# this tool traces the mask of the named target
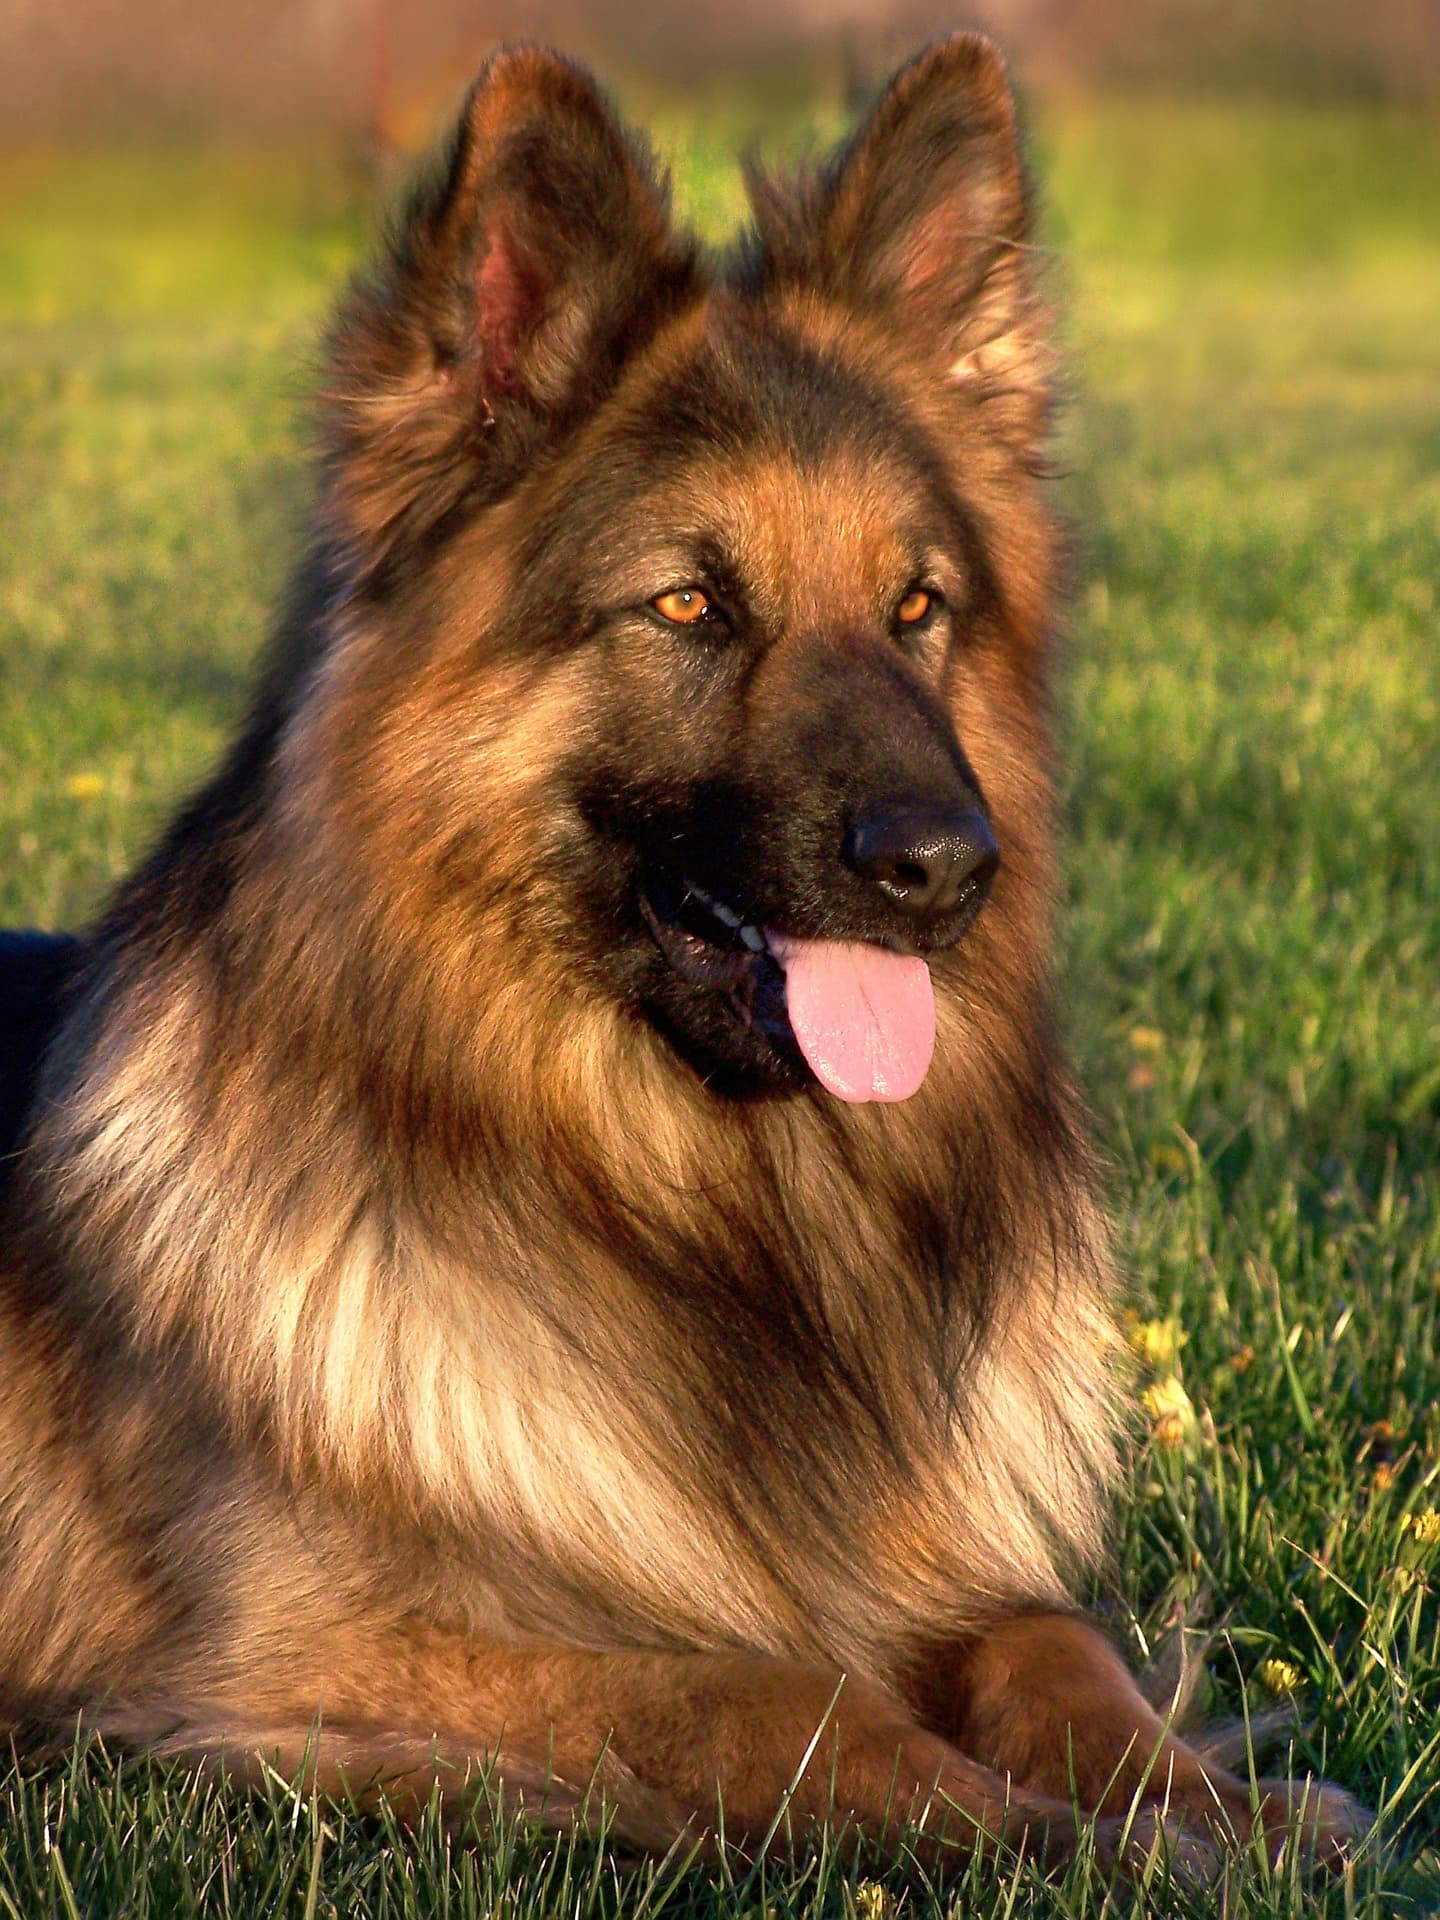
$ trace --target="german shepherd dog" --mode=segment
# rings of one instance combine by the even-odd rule
[[[330,1789],[412,1805],[492,1780],[555,1826],[606,1811],[619,1837],[644,1847],[834,1821],[881,1849],[907,1843],[926,1866],[1021,1842],[1059,1861],[1093,1813],[1102,1857],[1120,1865],[1161,1843],[1203,1862],[1253,1825],[1333,1853],[1364,1825],[1342,1791],[1239,1782],[1174,1736],[1070,1595],[1099,1558],[1117,1451],[1110,1265],[1081,1118],[1053,1028],[1047,984],[1053,852],[1046,689],[1060,547],[1043,488],[1050,356],[1030,270],[1030,200],[1001,58],[962,34],[908,65],[834,162],[794,182],[751,171],[752,232],[722,260],[674,232],[653,167],[584,72],[543,50],[502,50],[479,76],[448,157],[333,326],[312,537],[239,741],[82,945],[12,944],[0,1412],[0,1690],[18,1742],[75,1727],[242,1775],[264,1755]]]

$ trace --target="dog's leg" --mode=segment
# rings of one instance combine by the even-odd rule
[[[1041,1796],[1076,1800],[1085,1811],[1115,1820],[1135,1804],[1155,1807],[1191,1831],[1205,1826],[1243,1838],[1251,1832],[1256,1812],[1250,1785],[1201,1757],[1173,1733],[1142,1694],[1117,1652],[1096,1628],[1073,1616],[1035,1611],[998,1619],[974,1637],[933,1650],[911,1688],[921,1720],[969,1756]],[[1367,1830],[1369,1817],[1349,1795],[1329,1784],[1261,1781],[1258,1807],[1266,1832],[1277,1843],[1294,1829],[1320,1858],[1336,1857]]]
[[[684,1834],[700,1842],[717,1834],[752,1846],[787,1819],[797,1833],[829,1821],[876,1846],[894,1845],[907,1820],[925,1821],[915,1851],[930,1870],[1002,1843],[1060,1860],[1073,1849],[1075,1825],[1070,1804],[1014,1789],[916,1723],[898,1697],[875,1684],[822,1667],[742,1654],[604,1654],[556,1649],[481,1648],[429,1638],[371,1649],[363,1669],[281,1690],[258,1674],[255,1696],[102,1712],[91,1717],[100,1734],[243,1776],[253,1775],[256,1757],[362,1800],[382,1794],[402,1812],[424,1804],[433,1788],[448,1796],[483,1774],[550,1826],[599,1812],[585,1803],[592,1778],[621,1840],[654,1849]]]

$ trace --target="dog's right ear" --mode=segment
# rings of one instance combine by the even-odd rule
[[[517,46],[495,54],[472,88],[444,172],[416,193],[380,276],[357,287],[334,331],[325,412],[333,496],[364,550],[380,556],[399,539],[435,523],[464,498],[500,495],[545,441],[588,410],[614,381],[622,357],[690,295],[697,279],[693,246],[670,231],[667,194],[642,143],[622,125],[588,74],[549,50]]]

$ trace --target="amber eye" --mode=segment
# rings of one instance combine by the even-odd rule
[[[692,624],[705,618],[711,612],[710,601],[699,588],[694,586],[675,589],[658,596],[649,603],[664,619],[676,624]]]
[[[937,596],[924,588],[915,588],[905,595],[896,607],[896,618],[903,625],[914,625],[925,619],[937,605]]]

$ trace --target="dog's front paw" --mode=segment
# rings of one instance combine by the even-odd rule
[[[1209,1822],[1191,1820],[1154,1804],[1137,1808],[1125,1817],[1100,1820],[1095,1827],[1096,1861],[1102,1868],[1139,1884],[1158,1874],[1167,1876],[1173,1883],[1195,1892],[1213,1886],[1224,1872],[1228,1851],[1221,1836]]]
[[[1139,1883],[1159,1871],[1189,1890],[1202,1890],[1217,1883],[1230,1868],[1242,1863],[1247,1836],[1262,1834],[1270,1860],[1277,1863],[1288,1847],[1297,1847],[1308,1864],[1331,1869],[1342,1867],[1373,1826],[1373,1815],[1348,1792],[1332,1784],[1304,1777],[1260,1781],[1258,1825],[1252,1803],[1213,1804],[1205,1808],[1153,1805],[1141,1807],[1128,1817],[1100,1821],[1096,1828],[1097,1859],[1102,1866]]]
[[[1315,1864],[1331,1867],[1341,1866],[1374,1825],[1373,1815],[1346,1790],[1308,1775],[1297,1779],[1273,1779],[1260,1781],[1261,1818],[1272,1857],[1278,1857],[1287,1845],[1296,1843]]]

